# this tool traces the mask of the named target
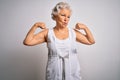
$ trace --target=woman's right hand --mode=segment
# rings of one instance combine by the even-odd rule
[[[38,28],[38,27],[42,29],[46,29],[46,27],[45,23],[41,22],[38,22],[33,25]]]

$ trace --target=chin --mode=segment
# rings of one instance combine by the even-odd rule
[[[63,28],[64,26],[64,28],[68,26],[66,25],[62,25]]]

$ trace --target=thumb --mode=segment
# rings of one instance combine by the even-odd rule
[[[44,26],[41,26],[41,29],[46,29],[46,28],[45,24]]]

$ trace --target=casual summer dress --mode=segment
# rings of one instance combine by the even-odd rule
[[[48,39],[47,37],[48,44],[47,42],[48,50],[48,60],[46,68],[46,80],[81,80],[80,71],[80,67],[79,62],[77,57],[76,42],[76,35],[74,31],[74,30],[69,28],[69,37],[67,39],[61,40],[56,37],[54,33],[53,29],[49,29],[48,34]]]

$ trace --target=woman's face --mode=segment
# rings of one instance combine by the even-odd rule
[[[55,16],[55,20],[57,24],[58,25],[64,27],[66,27],[67,26],[70,19],[71,13],[72,12],[68,9],[61,9],[59,13],[57,13],[59,14]]]

